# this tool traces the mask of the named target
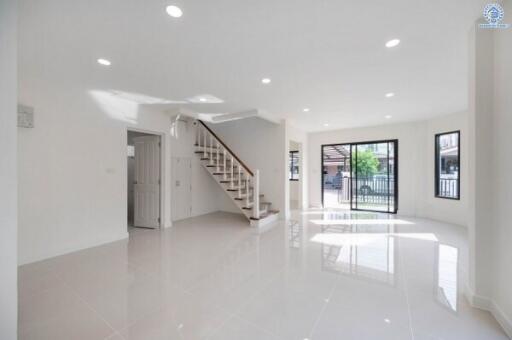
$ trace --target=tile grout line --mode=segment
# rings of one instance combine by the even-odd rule
[[[327,307],[330,302],[335,291],[339,280],[340,280],[340,276],[338,276],[329,295],[326,302],[324,299],[324,305],[321,310],[309,334],[309,338],[312,338],[315,331]]]
[[[241,310],[237,310],[237,311],[232,313],[232,318],[234,318],[247,323],[252,326],[259,330],[271,335],[277,339],[282,339],[282,337],[267,329],[241,316],[240,313]],[[275,275],[275,277],[271,279],[267,283],[248,298],[245,305],[249,304],[253,299],[255,299],[258,294],[262,292],[267,288],[271,286],[273,283],[277,281],[280,274],[284,273],[284,269],[282,269],[280,273]]]
[[[401,277],[402,277],[402,281],[404,285],[404,291],[405,299],[407,307],[407,311],[409,322],[409,328],[411,336],[411,339],[413,340],[415,339],[414,334],[412,323],[412,315],[410,305],[409,297],[406,278],[405,277],[405,272],[404,257],[399,255],[402,274]],[[398,238],[398,246],[403,249],[405,248],[400,247],[400,242],[401,242]]]
[[[62,281],[65,286],[75,295],[77,296],[79,300],[83,302],[87,308],[88,308],[102,320],[106,325],[112,329],[113,333],[108,336],[107,335],[107,339],[112,336],[116,333],[120,332],[115,328],[97,311],[81,296],[78,291],[77,291],[67,282],[59,275],[57,275]],[[122,336],[120,333],[119,336],[120,334],[122,338]]]

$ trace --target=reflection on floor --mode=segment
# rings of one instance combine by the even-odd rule
[[[464,228],[430,221],[370,213],[312,210],[294,213],[292,221],[278,223],[265,232],[252,229],[236,215],[217,213],[182,221],[166,231],[137,229],[130,232],[130,239],[20,267],[19,339],[304,339],[508,339],[489,313],[471,308],[461,294],[467,275],[467,242]]]

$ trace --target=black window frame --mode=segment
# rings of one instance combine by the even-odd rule
[[[461,130],[454,130],[435,134],[434,146],[435,150],[435,197],[437,198],[453,200],[460,200],[461,196],[461,188],[460,184],[461,174]],[[440,147],[439,143],[442,136],[450,135],[453,134],[457,134],[457,141],[458,145],[457,150],[457,167],[458,171],[457,178],[457,197],[445,196],[440,194],[440,174],[439,159]]]
[[[289,151],[289,180],[292,181],[299,181],[300,178],[300,169],[299,164],[300,166],[299,157],[299,151]],[[296,165],[297,167],[297,176],[299,176],[298,178],[293,178],[293,169],[294,165]],[[296,160],[297,164],[295,164],[294,164],[294,160]],[[294,157],[294,154],[298,155]]]

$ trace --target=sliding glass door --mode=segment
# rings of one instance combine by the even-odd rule
[[[324,208],[336,208],[396,213],[398,208],[398,140],[393,140],[345,144],[322,145],[322,200]]]
[[[398,182],[397,177],[398,173],[397,168],[397,154],[398,142],[394,140],[392,141],[387,141],[356,143],[351,145],[352,164],[351,179],[351,209],[355,210],[378,211],[396,213],[397,209]]]

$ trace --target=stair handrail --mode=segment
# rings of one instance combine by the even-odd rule
[[[250,190],[249,181],[252,177],[253,190],[252,197],[253,195],[252,210],[252,218],[258,220],[260,219],[260,193],[259,189],[260,185],[260,178],[258,169],[253,173],[245,163],[237,157],[237,155],[201,120],[197,119],[197,122],[210,134],[210,153],[213,154],[213,143],[212,136],[215,140],[217,145],[217,158],[219,155],[219,143],[224,147],[224,158],[223,156],[224,163],[224,180],[226,180],[226,152],[228,152],[232,159],[231,174],[231,188],[233,188],[233,158],[238,162],[239,166],[243,167],[246,172],[246,205],[250,207]],[[203,147],[206,156],[207,145],[206,134],[203,135],[204,143]],[[198,132],[197,138],[198,146],[201,146],[200,130],[198,129],[197,134]],[[238,184],[238,192],[239,198],[241,193],[241,183]],[[209,156],[210,165],[213,165],[213,157]],[[241,178],[240,167],[239,167],[238,175],[239,181]],[[219,167],[219,161],[217,160],[217,170]]]
[[[226,150],[232,157],[236,159],[239,164],[252,176],[250,177],[254,177],[254,174],[244,162],[239,159],[236,155],[219,137],[202,121],[198,119],[197,121],[209,132],[211,136],[217,140]]]

